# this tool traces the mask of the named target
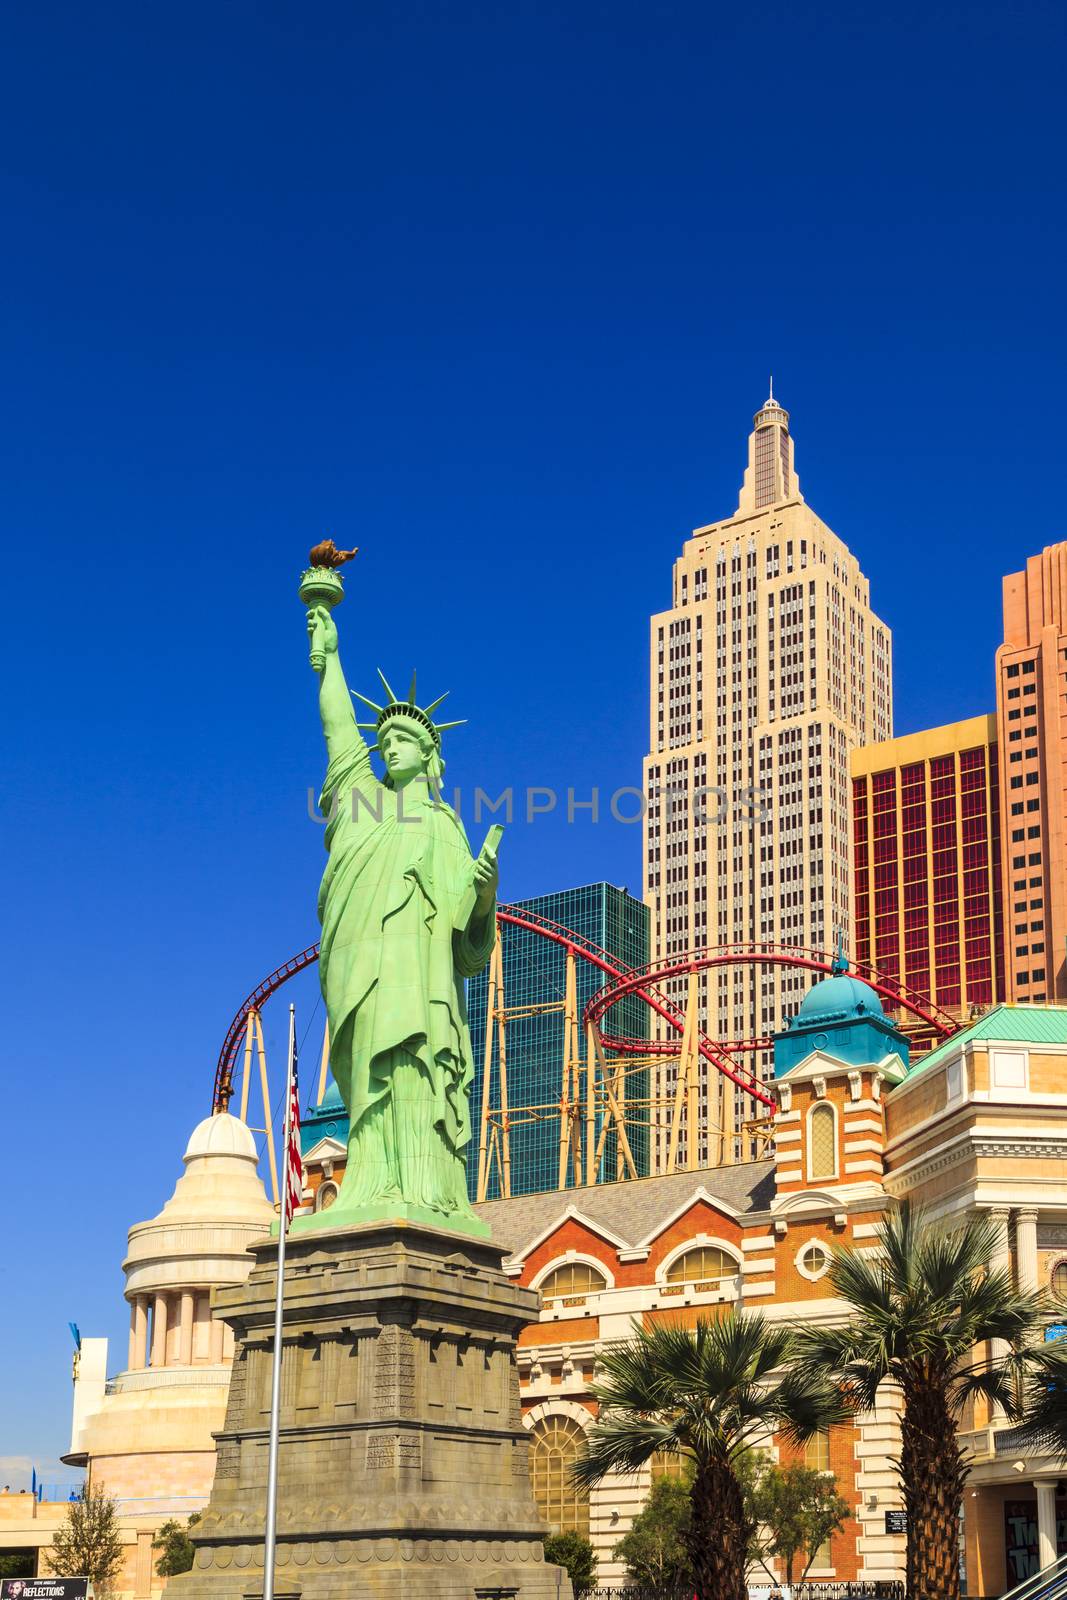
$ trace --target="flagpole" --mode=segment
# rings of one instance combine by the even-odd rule
[[[284,1169],[279,1220],[279,1229],[269,1441],[264,1561],[263,1600],[274,1600],[275,1553],[277,1513],[277,1489],[282,1353],[284,1277],[289,1181],[288,1175],[293,1066],[295,1043],[295,1020],[294,1005],[289,1006],[289,1036],[283,1140],[282,1146]]]

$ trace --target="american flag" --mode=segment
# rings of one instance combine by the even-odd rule
[[[290,1055],[288,1124],[289,1132],[285,1163],[284,1190],[284,1226],[287,1231],[296,1210],[302,1201],[303,1175],[300,1141],[300,1124],[298,1078],[298,1055],[294,1031],[291,1036]]]

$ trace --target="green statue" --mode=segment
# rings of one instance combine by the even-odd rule
[[[374,724],[357,724],[341,665],[332,609],[344,592],[336,568],[347,555],[317,546],[301,585],[329,761],[319,805],[328,819],[325,840],[329,855],[317,905],[322,926],[320,976],[329,1021],[331,1069],[351,1119],[347,1165],[336,1203],[328,1210],[293,1222],[298,1229],[398,1217],[480,1235],[489,1231],[472,1210],[466,1188],[465,1151],[471,1136],[469,1089],[474,1074],[463,984],[488,962],[495,936],[497,831],[475,861],[457,814],[441,799],[441,731],[457,723],[435,723],[431,715],[444,696],[423,709],[416,703],[414,675],[407,700],[398,699],[380,672],[387,699],[383,707],[356,695],[377,714]],[[376,778],[360,727],[372,729],[385,769],[384,781]]]

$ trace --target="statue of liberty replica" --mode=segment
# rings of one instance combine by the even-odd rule
[[[307,613],[311,665],[319,677],[319,706],[329,761],[319,804],[326,816],[329,859],[319,894],[321,987],[328,1013],[331,1069],[350,1116],[349,1156],[338,1201],[315,1221],[337,1227],[347,1220],[402,1217],[479,1234],[489,1230],[476,1220],[466,1192],[465,1151],[471,1136],[469,1093],[473,1072],[463,984],[489,961],[495,935],[497,865],[491,848],[473,860],[462,823],[442,798],[441,732],[459,723],[435,723],[432,715],[445,696],[422,709],[417,702],[414,675],[407,699],[398,699],[381,672],[386,704],[355,696],[376,714],[374,723],[357,723],[341,663],[324,575],[313,568],[300,592],[312,600]],[[361,728],[373,732],[386,774],[378,781]]]
[[[376,720],[358,724],[342,671],[332,610],[344,594],[337,567],[350,556],[328,542],[316,547],[300,584],[329,760],[322,792],[328,860],[319,895],[321,984],[328,1012],[331,1068],[350,1115],[349,1159],[337,1201],[328,1210],[294,1217],[287,1237],[285,1278],[279,1293],[279,1238],[253,1245],[255,1264],[246,1283],[216,1291],[212,1310],[235,1330],[234,1363],[210,1502],[194,1531],[194,1568],[173,1580],[174,1600],[458,1600],[505,1595],[516,1600],[572,1600],[567,1574],[543,1561],[543,1525],[531,1491],[515,1354],[518,1333],[537,1316],[538,1297],[502,1271],[506,1251],[468,1203],[465,1177],[472,1064],[463,983],[486,964],[495,938],[498,827],[474,860],[458,817],[441,797],[443,724],[417,702],[414,678],[407,699],[398,699],[383,676],[384,705],[362,699]],[[271,1395],[277,1395],[276,1500],[268,1486]],[[377,779],[363,731],[372,731],[385,771]],[[280,1365],[274,1386],[275,1318],[281,1318]],[[272,1528],[276,1567],[265,1560]]]

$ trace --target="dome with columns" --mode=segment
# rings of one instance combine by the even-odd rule
[[[153,1528],[168,1517],[185,1517],[205,1504],[215,1468],[213,1433],[223,1426],[234,1343],[231,1328],[211,1315],[212,1290],[245,1281],[254,1263],[248,1247],[267,1235],[276,1214],[258,1174],[256,1144],[245,1123],[223,1112],[198,1123],[185,1147],[182,1172],[169,1199],[155,1217],[131,1226],[124,1268],[130,1313],[129,1345],[124,1365],[110,1375],[106,1339],[84,1340],[76,1382],[70,1463],[89,1467],[93,1480],[141,1519],[137,1559],[151,1572]]]
[[[128,1254],[123,1264],[127,1279],[125,1293],[132,1307],[130,1368],[217,1363],[229,1355],[230,1332],[210,1318],[210,1293],[213,1286],[243,1282],[252,1267],[248,1246],[268,1233],[275,1214],[257,1172],[257,1153],[253,1136],[241,1119],[221,1112],[197,1124],[183,1155],[184,1169],[172,1195],[157,1216],[130,1228]]]

